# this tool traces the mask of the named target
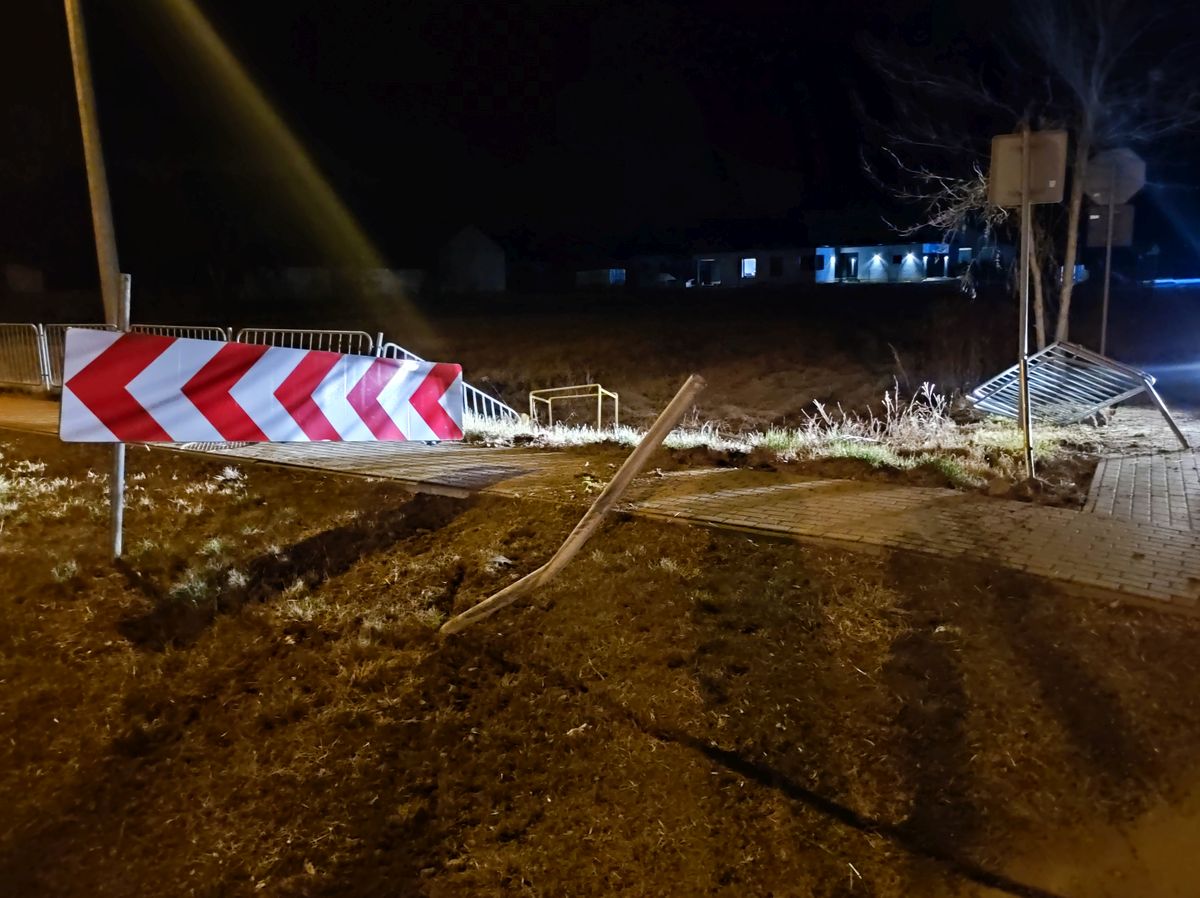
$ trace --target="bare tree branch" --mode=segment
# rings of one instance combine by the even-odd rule
[[[871,179],[895,198],[922,209],[921,222],[897,228],[907,236],[929,226],[949,232],[973,223],[992,231],[1011,219],[1009,214],[988,204],[985,170],[991,134],[1026,124],[1041,129],[1068,129],[1074,145],[1068,161],[1071,192],[1063,214],[1053,214],[1039,226],[1037,266],[1064,270],[1058,293],[1057,339],[1067,339],[1087,169],[1093,152],[1120,146],[1150,144],[1184,131],[1200,129],[1200,82],[1194,60],[1200,48],[1196,39],[1178,42],[1170,52],[1160,52],[1157,37],[1182,28],[1172,15],[1189,9],[1184,0],[1167,0],[1178,8],[1147,8],[1128,0],[1021,0],[1016,6],[1017,41],[997,35],[994,55],[1007,67],[1006,77],[986,78],[982,67],[935,68],[898,58],[874,43],[864,44],[866,54],[890,88],[895,125],[873,124],[871,146],[862,159]],[[948,123],[939,117],[947,108],[975,112],[965,126]],[[1155,65],[1145,64],[1152,51]]]

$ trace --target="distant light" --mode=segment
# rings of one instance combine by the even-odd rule
[[[1158,287],[1172,288],[1187,287],[1195,287],[1200,286],[1200,277],[1188,277],[1186,278],[1159,278],[1155,279],[1151,282],[1153,286]]]
[[[913,252],[909,252],[905,257],[905,261],[908,262],[915,261],[915,255]]]
[[[881,254],[877,253],[873,255],[872,260],[873,262],[877,261],[881,261],[882,257],[881,258]]]

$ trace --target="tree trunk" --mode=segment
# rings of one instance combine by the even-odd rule
[[[1039,351],[1046,348],[1046,326],[1043,275],[1041,265],[1036,263],[1031,272],[1034,300],[1034,322],[1036,345]],[[1036,253],[1034,263],[1039,262]]]
[[[1072,182],[1068,210],[1067,230],[1063,261],[1063,272],[1055,340],[1066,341],[1069,334],[1069,318],[1074,281],[1074,274],[1079,236],[1084,186],[1091,144],[1090,126],[1085,123],[1078,131],[1074,164],[1072,170]]]
[[[1031,224],[1032,228],[1033,244],[1031,267],[1031,274],[1034,302],[1034,323],[1036,344],[1039,351],[1045,348],[1047,344],[1045,290],[1044,275],[1048,265],[1052,260],[1053,255],[1050,248],[1050,236],[1039,222],[1035,210]]]

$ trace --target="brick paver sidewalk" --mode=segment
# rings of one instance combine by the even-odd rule
[[[1194,450],[1153,455],[1140,455],[1103,458],[1098,464],[1089,493],[1086,510],[1091,513],[1173,529],[1200,532],[1200,453]]]
[[[1183,517],[1171,498],[1174,480],[1167,476],[1167,518],[1113,514],[1117,507],[1138,508],[1140,462],[1132,468],[1132,499],[1118,501],[1089,513],[997,499],[949,490],[841,480],[805,480],[771,472],[691,470],[644,476],[635,485],[627,508],[636,514],[706,526],[729,527],[860,549],[897,549],[986,562],[1030,572],[1076,590],[1194,613],[1200,604],[1200,534],[1182,526]],[[216,450],[217,456],[392,478],[423,488],[476,490],[512,496],[562,496],[583,471],[584,459],[569,453],[445,444],[432,447],[407,444],[256,444]],[[53,431],[58,421],[54,404],[3,396],[0,400],[0,426]],[[1196,507],[1187,504],[1189,527]],[[1180,472],[1188,462],[1180,455]]]

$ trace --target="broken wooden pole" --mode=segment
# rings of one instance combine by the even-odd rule
[[[701,376],[693,374],[686,381],[578,523],[569,536],[546,564],[446,622],[440,629],[441,634],[454,634],[493,614],[557,575],[582,548],[619,500],[635,477],[643,470],[650,458],[677,424],[706,383]]]

